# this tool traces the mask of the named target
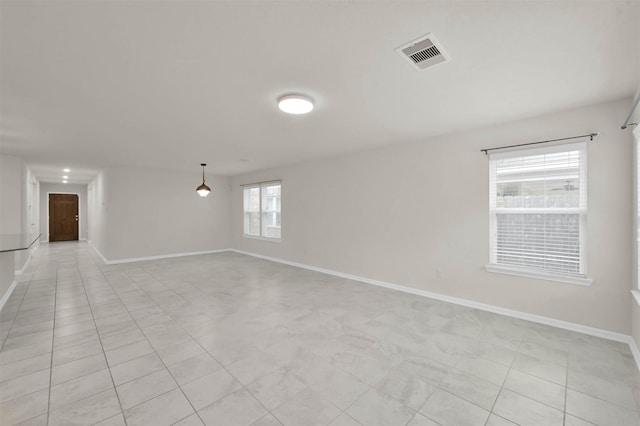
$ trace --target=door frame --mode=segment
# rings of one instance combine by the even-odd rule
[[[46,196],[46,234],[47,238],[44,242],[49,242],[50,231],[49,226],[50,228],[49,201],[49,195],[54,194],[77,195],[78,199],[78,241],[86,240],[86,238],[81,238],[81,234],[82,226],[81,228],[82,221],[82,217],[80,214],[80,197],[81,193],[75,192],[47,191]]]

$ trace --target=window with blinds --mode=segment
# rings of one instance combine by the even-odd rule
[[[587,213],[586,142],[490,154],[490,222],[491,235],[490,260],[491,266],[499,266],[514,270],[527,271],[580,278],[586,278],[586,227]]]
[[[637,269],[637,289],[640,290],[640,133],[634,131],[635,138],[636,158],[636,200],[637,202],[636,209],[637,223],[636,221],[637,232],[636,236],[637,240]],[[637,301],[640,303],[640,300]]]
[[[244,235],[247,236],[279,240],[281,237],[281,181],[271,182],[244,186],[243,192],[244,198]]]

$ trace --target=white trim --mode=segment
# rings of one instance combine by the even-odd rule
[[[266,241],[277,242],[281,242],[281,238],[277,238],[260,236],[252,235],[243,233],[243,237],[248,239],[252,239]]]
[[[88,244],[91,246],[101,259],[102,260],[104,264],[110,264],[110,261],[105,258],[102,254],[92,242],[91,240],[88,240]]]
[[[36,242],[28,251],[28,255],[27,259],[20,270],[15,270],[15,275],[22,275],[25,271],[31,259],[33,254],[39,247],[39,243]]]
[[[633,338],[633,337],[629,336],[629,341],[628,343],[632,354],[638,368],[640,371],[640,350],[637,345],[637,344]]]
[[[0,300],[0,311],[1,311],[13,292],[16,286],[17,286],[17,282],[18,281],[14,280],[13,281],[5,293]]]
[[[640,307],[640,290],[631,290],[631,292],[637,303]]]
[[[24,273],[31,258],[31,254],[29,252],[29,254],[21,269],[15,269],[14,274],[15,275],[21,275]]]
[[[634,258],[636,279],[635,284],[637,291],[640,291],[640,126],[636,126],[632,133],[634,140],[633,148],[634,148],[635,185],[634,190],[635,194],[634,213],[634,227],[636,231],[635,260]],[[633,294],[640,305],[640,298],[638,294]]]
[[[277,180],[272,180],[257,182],[245,184],[240,184],[241,187],[259,187],[264,184],[279,183],[281,184],[282,183],[282,179],[275,179]]]
[[[230,251],[259,258],[289,265],[344,278],[400,291],[442,301],[516,318],[590,335],[628,344],[630,336],[623,334],[542,316],[508,309],[497,306],[482,303],[418,289],[385,282],[367,278],[303,264],[234,249],[230,249]]]
[[[112,260],[108,260],[90,241],[89,243],[100,257],[103,262],[108,265],[127,263],[138,262],[143,261],[156,260],[189,256],[208,254],[218,253],[230,251],[230,249],[226,249],[210,250],[193,252],[177,253],[162,255],[151,256],[134,258],[128,258]]]
[[[538,279],[586,286],[590,286],[593,282],[593,280],[587,277],[569,276],[548,272],[528,270],[513,268],[501,265],[491,264],[486,264],[485,268],[487,272],[517,276]]]
[[[108,261],[90,241],[88,243],[96,252],[105,264],[115,264],[195,255],[228,252],[233,252],[313,271],[395,290],[485,311],[555,327],[628,344],[640,371],[640,352],[635,342],[631,336],[570,322],[486,304],[418,289],[385,282],[304,264],[235,249],[225,249],[144,257]]]
[[[117,264],[144,261],[164,259],[181,257],[198,255],[218,253],[225,252],[229,249],[220,249],[218,250],[211,250],[191,252],[169,254],[144,257],[134,258],[128,258],[112,260],[108,261],[108,264]]]
[[[87,238],[80,238],[81,233],[82,229],[82,218],[80,214],[81,201],[80,197],[81,193],[77,192],[73,192],[47,191],[46,196],[46,219],[45,223],[46,227],[46,235],[47,239],[46,242],[48,242],[49,234],[49,221],[50,223],[49,214],[49,194],[60,194],[77,195],[78,199],[78,241],[85,240]]]

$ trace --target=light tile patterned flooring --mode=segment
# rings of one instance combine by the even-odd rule
[[[41,425],[281,425],[471,425],[612,426],[639,425],[640,379],[629,350],[625,345],[231,253],[227,253],[118,265],[103,265],[86,243],[42,244],[1,314],[0,389],[0,425]]]

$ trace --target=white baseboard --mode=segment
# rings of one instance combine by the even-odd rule
[[[173,258],[199,255],[226,252],[230,249],[219,249],[217,250],[211,250],[191,252],[181,253],[177,253],[144,257],[130,258],[112,260],[105,262],[108,264],[118,264],[135,262]]]
[[[108,260],[89,240],[89,243],[100,257],[103,262],[108,265],[128,263],[173,258],[198,255],[218,253],[230,251],[230,249],[225,249],[211,250],[191,252],[181,253],[177,253],[161,255],[133,258],[128,258],[112,260]]]
[[[17,286],[17,282],[18,281],[14,280],[13,281],[5,293],[0,300],[0,311],[1,311],[13,292],[16,286]]]
[[[22,275],[25,271],[32,257],[34,252],[39,248],[39,243],[35,244],[34,245],[34,246],[28,250],[28,255],[27,259],[20,270],[15,270],[15,275]]]
[[[88,243],[98,255],[100,257],[104,264],[110,264],[110,261],[108,261],[91,241],[92,240],[88,240]]]
[[[134,258],[111,260],[106,259],[94,245],[89,240],[90,244],[105,264],[117,264],[179,257],[226,252],[233,252],[313,271],[382,287],[468,307],[550,326],[628,344],[640,371],[640,351],[631,336],[610,331],[552,318],[509,309],[505,308],[432,292],[381,281],[295,262],[235,249],[225,249],[184,253]]]
[[[494,313],[560,328],[606,339],[629,344],[630,336],[623,334],[579,324],[505,308],[432,292],[385,282],[308,265],[275,258],[254,253],[231,249],[234,252],[259,258],[289,265],[365,283],[383,287],[421,296],[481,310]]]

